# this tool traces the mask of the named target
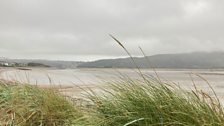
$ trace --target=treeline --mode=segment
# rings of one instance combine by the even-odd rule
[[[27,63],[15,63],[1,62],[0,65],[0,67],[51,67],[49,66],[44,64],[31,62]]]

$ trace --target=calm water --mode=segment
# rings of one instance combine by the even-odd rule
[[[62,70],[40,69],[34,69],[30,71],[18,70],[13,69],[9,69],[2,73],[0,77],[7,80],[14,80],[22,82],[26,82],[34,84],[43,85],[52,85],[50,84],[66,86],[75,85],[86,85],[105,84],[106,82],[118,80],[120,75],[126,75],[132,78],[137,79],[141,79],[138,75],[134,70],[126,69],[70,69]],[[194,74],[198,74],[206,78],[216,91],[219,96],[224,96],[224,70],[218,70],[214,71],[208,70],[163,70],[159,69],[157,72],[161,80],[168,82],[174,82],[178,84],[184,88],[191,89],[192,87],[192,80],[190,76],[191,75],[196,85],[200,88],[204,90],[210,91],[206,82]],[[147,69],[143,69],[142,72],[148,75],[155,75],[154,71]]]

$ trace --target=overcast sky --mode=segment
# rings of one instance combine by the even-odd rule
[[[102,58],[121,57],[126,55],[124,51],[110,38],[108,34],[112,34],[124,44],[134,56],[142,55],[137,46],[142,47],[146,54],[151,55],[165,53],[176,53],[200,51],[224,51],[224,0],[0,0],[0,57],[17,58],[30,58],[72,60],[92,60]]]

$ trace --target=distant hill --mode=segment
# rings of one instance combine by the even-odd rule
[[[192,53],[172,54],[162,54],[150,56],[148,56],[149,62],[143,57],[134,57],[134,59],[137,65],[141,68],[149,68],[153,67],[158,68],[173,68],[182,69],[186,68],[191,69],[220,69],[224,68],[224,52],[214,52],[210,53],[202,52],[196,52]],[[77,67],[80,68],[136,68],[136,67],[133,62],[130,58],[121,58],[117,59],[111,59],[99,60],[91,62],[87,62],[79,64]]]

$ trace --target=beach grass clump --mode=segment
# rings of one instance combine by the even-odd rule
[[[1,82],[0,87],[0,124],[8,126],[64,126],[77,125],[82,118],[82,112],[71,103],[64,98],[55,91],[51,89],[43,89],[35,86],[19,84],[11,85]]]
[[[96,94],[94,93],[89,96],[93,103],[93,114],[92,116],[93,124],[99,126],[168,126],[166,125],[175,126],[219,126],[224,125],[224,117],[223,110],[219,102],[205,93],[201,91],[189,91],[183,90],[177,86],[172,86],[162,82],[156,80],[154,81],[149,79],[141,81],[134,81],[129,79],[127,80],[123,80],[117,83],[110,84],[109,90],[105,90],[104,93]]]

